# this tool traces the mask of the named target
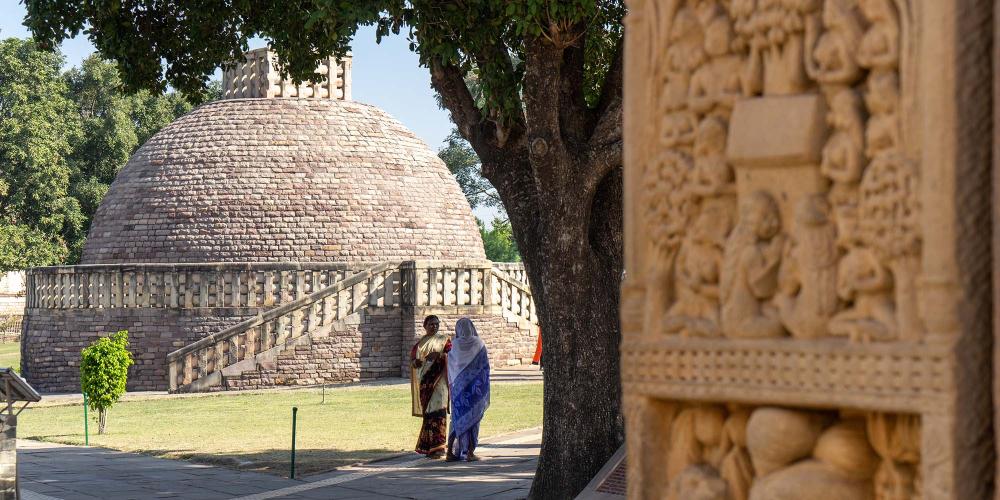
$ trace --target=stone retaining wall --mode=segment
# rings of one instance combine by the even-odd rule
[[[278,356],[275,362],[235,376],[225,377],[225,384],[215,390],[240,390],[283,386],[329,384],[403,376],[409,378],[408,363],[410,348],[420,338],[416,332],[426,314],[437,314],[442,320],[442,330],[453,334],[455,323],[464,316],[472,319],[490,354],[491,365],[496,368],[530,362],[535,349],[536,335],[529,329],[520,329],[516,323],[477,308],[465,308],[412,314],[401,308],[371,308],[353,316],[346,330],[323,335],[310,334],[290,343]],[[404,357],[401,367],[399,353]]]
[[[129,371],[128,390],[165,390],[167,383],[166,354],[216,331],[238,323],[259,313],[259,308],[196,308],[184,309],[27,309],[21,351],[21,374],[38,390],[44,392],[79,392],[79,352],[98,338],[119,330],[129,330],[130,347],[136,363]]]

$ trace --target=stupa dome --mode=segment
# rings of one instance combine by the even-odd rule
[[[482,242],[468,203],[445,165],[420,139],[385,112],[372,106],[346,100],[341,99],[288,97],[223,99],[199,107],[159,131],[134,154],[118,175],[96,213],[82,256],[82,263],[275,262],[279,261],[370,262],[416,259],[485,259]]]

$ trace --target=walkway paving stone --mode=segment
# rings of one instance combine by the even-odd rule
[[[236,498],[240,500],[289,499],[464,499],[468,498],[515,499],[526,498],[537,462],[542,431],[538,428],[485,440],[478,451],[484,460],[473,463],[447,463],[441,460],[431,460],[411,454],[380,461],[341,468],[335,471],[295,480],[260,473],[239,471],[175,460],[162,459],[98,448],[77,447],[24,440],[18,440],[19,478],[24,500],[125,500],[155,498],[178,498],[194,500],[216,500]]]

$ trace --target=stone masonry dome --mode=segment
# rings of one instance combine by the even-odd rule
[[[120,172],[97,211],[83,252],[82,263],[283,262],[293,261],[364,262],[417,259],[485,259],[482,242],[467,200],[444,164],[421,140],[381,109],[346,99],[270,98],[226,99],[203,105],[165,127],[138,150]]]

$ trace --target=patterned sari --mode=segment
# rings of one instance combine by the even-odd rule
[[[448,376],[451,388],[451,407],[452,417],[449,438],[449,449],[454,458],[461,460],[475,459],[474,451],[478,443],[478,436],[480,423],[490,403],[490,368],[486,346],[479,337],[473,324],[468,318],[462,318],[456,325],[456,333],[454,347],[448,357]]]
[[[432,335],[426,335],[411,349],[411,360],[421,360],[421,367],[411,367],[412,415],[424,418],[415,451],[427,455],[444,452],[446,443],[446,432],[449,397],[447,371],[447,354],[451,349],[451,343],[446,334],[439,333]],[[435,352],[441,354],[434,362],[427,362],[428,355]]]

